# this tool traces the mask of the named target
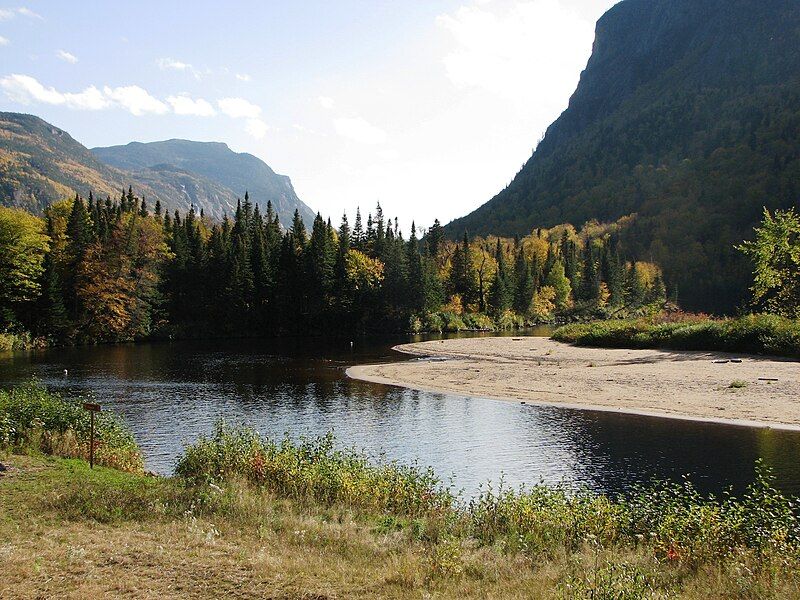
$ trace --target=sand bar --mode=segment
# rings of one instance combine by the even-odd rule
[[[788,359],[707,352],[581,348],[543,338],[525,337],[521,338],[500,337],[459,339],[396,345],[395,350],[423,358],[408,361],[351,367],[347,372],[351,378],[420,390],[527,403],[640,414],[672,418],[730,423],[741,425],[800,430],[800,362]]]

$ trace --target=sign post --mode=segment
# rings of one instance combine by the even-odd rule
[[[94,441],[95,419],[95,413],[100,412],[101,408],[99,404],[95,403],[83,403],[83,408],[90,412],[90,439],[89,456],[90,468],[93,469],[94,459]]]

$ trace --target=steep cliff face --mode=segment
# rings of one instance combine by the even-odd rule
[[[796,0],[624,0],[599,19],[592,55],[566,111],[548,128],[545,138],[511,184],[481,208],[447,226],[450,235],[459,236],[465,229],[474,234],[516,234],[566,221],[578,224],[590,219],[611,220],[636,212],[635,224],[623,234],[623,247],[663,263],[667,278],[689,308],[727,312],[742,301],[748,284],[748,267],[732,246],[749,235],[764,206],[772,208],[797,205],[800,180],[800,4]]]

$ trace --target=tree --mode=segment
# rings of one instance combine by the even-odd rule
[[[450,288],[451,294],[460,296],[465,307],[472,303],[476,300],[476,287],[472,253],[467,233],[465,232],[461,246],[457,245],[453,253],[450,277]]]
[[[509,285],[507,267],[500,240],[498,239],[496,244],[495,255],[495,259],[497,266],[494,277],[490,286],[489,297],[489,304],[494,314],[498,316],[511,307],[513,296],[513,291]]]
[[[436,258],[440,250],[441,245],[444,238],[444,231],[438,219],[436,219],[426,235],[426,242],[427,254],[429,257]]]
[[[425,309],[426,301],[426,292],[425,287],[428,282],[424,276],[422,258],[419,248],[419,244],[416,233],[416,227],[414,222],[412,222],[411,233],[406,249],[406,260],[408,268],[409,306],[413,311],[420,311]]]
[[[800,318],[800,217],[793,209],[777,210],[773,214],[765,208],[761,226],[755,229],[756,240],[745,242],[737,247],[742,252],[750,258],[753,263],[753,272],[752,301],[754,305],[763,307],[772,312],[791,318]]]
[[[515,312],[521,315],[527,314],[536,288],[534,279],[532,275],[530,263],[526,259],[522,246],[518,247],[515,265],[515,278],[516,284],[514,292],[514,296],[513,305]]]
[[[65,281],[65,299],[70,316],[75,322],[79,319],[82,308],[78,299],[76,275],[82,270],[82,264],[90,247],[95,239],[93,225],[82,199],[76,195],[67,224],[66,233],[68,240],[66,248],[66,271],[68,275]],[[123,195],[125,202],[127,197]]]
[[[554,292],[554,298],[552,299],[557,309],[562,310],[569,308],[570,304],[571,285],[569,279],[565,276],[565,272],[563,264],[560,260],[556,260],[546,277],[545,282],[545,286],[552,288]]]
[[[0,326],[4,327],[14,324],[23,317],[22,311],[38,298],[41,288],[41,277],[44,270],[44,260],[49,247],[49,239],[45,232],[44,224],[42,220],[20,209],[0,207]]]

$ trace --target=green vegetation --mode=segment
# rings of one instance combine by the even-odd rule
[[[65,457],[88,458],[90,438],[90,413],[82,408],[82,400],[66,400],[34,382],[6,391],[0,390],[0,447],[16,452],[52,454]],[[101,412],[95,416],[95,463],[130,472],[140,472],[143,468],[141,453],[131,434],[113,413]]]
[[[739,247],[754,262],[753,304],[766,308],[770,312],[790,318],[800,319],[800,217],[792,209],[785,211],[775,211],[774,215],[765,208],[762,226],[755,229],[756,241],[746,242]]]
[[[711,319],[702,315],[672,314],[668,313],[646,318],[571,324],[558,328],[551,337],[558,341],[586,346],[621,348],[660,348],[680,350],[718,351],[793,357],[800,357],[800,321],[773,315],[751,315],[728,319]]]
[[[771,210],[797,207],[800,166],[800,79],[799,11],[792,0],[705,0],[675,0],[669,3],[628,1],[618,4],[599,21],[594,52],[567,109],[548,129],[543,140],[512,182],[481,208],[447,226],[447,234],[455,240],[466,229],[473,235],[525,235],[535,226],[549,227],[562,222],[581,224],[593,219],[611,221],[632,214],[632,224],[622,232],[620,241],[634,256],[647,257],[663,267],[668,288],[678,292],[681,305],[692,311],[731,313],[744,303],[750,283],[746,260],[733,247],[749,237],[765,205]]]
[[[742,496],[704,497],[688,483],[660,483],[619,498],[542,486],[517,491],[489,486],[466,503],[427,469],[395,463],[373,462],[357,451],[337,449],[333,436],[296,442],[264,440],[250,430],[219,425],[211,435],[186,448],[173,478],[152,477],[100,467],[91,472],[84,461],[6,456],[12,470],[0,475],[0,535],[4,541],[4,591],[21,595],[46,594],[56,580],[59,592],[90,596],[128,589],[156,589],[164,598],[189,594],[224,595],[234,589],[240,597],[291,596],[406,597],[424,592],[442,597],[643,598],[792,598],[800,591],[800,522],[795,501],[773,489],[769,475],[759,467],[755,481]],[[69,403],[30,398],[42,390],[20,389],[16,402],[0,404],[2,417],[24,406],[43,420],[40,430],[54,433],[76,418]],[[75,560],[55,560],[66,553],[87,565],[75,571]],[[31,444],[16,444],[14,451],[32,450]],[[57,408],[66,411],[60,421],[51,417]],[[192,583],[196,578],[204,582],[201,590]]]
[[[151,208],[129,188],[117,201],[75,198],[50,205],[43,220],[17,209],[0,209],[0,285],[0,316],[0,329],[55,343],[98,343],[169,337],[247,336],[365,331],[446,331],[506,329],[555,320],[639,314],[664,305],[666,292],[660,270],[655,264],[626,259],[616,242],[621,224],[591,224],[579,232],[567,224],[517,239],[479,238],[453,243],[442,238],[440,225],[435,224],[421,243],[414,226],[406,240],[395,219],[386,219],[379,205],[363,224],[359,211],[352,229],[345,214],[337,231],[318,214],[309,235],[298,212],[285,232],[270,202],[264,215],[246,193],[234,216],[215,223],[201,212],[164,214],[159,203]]]

